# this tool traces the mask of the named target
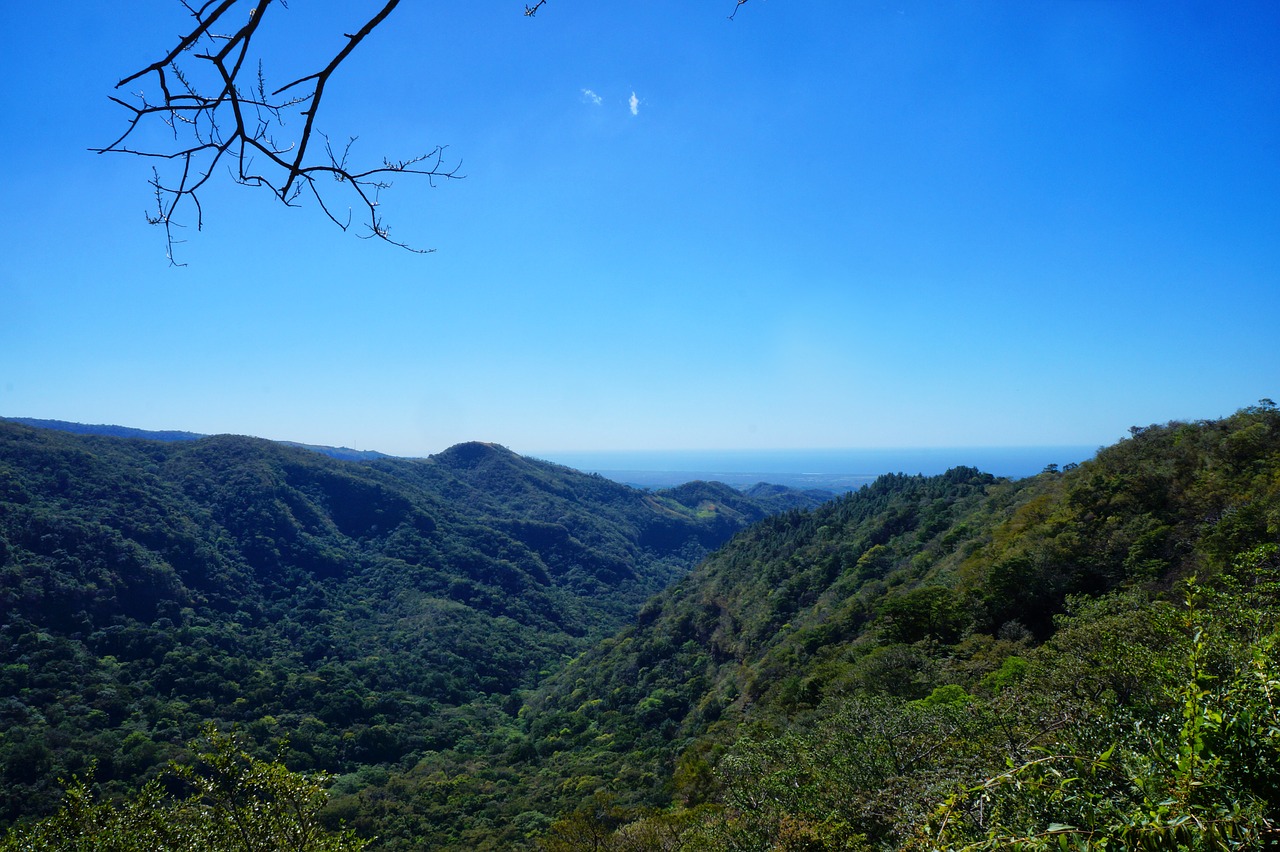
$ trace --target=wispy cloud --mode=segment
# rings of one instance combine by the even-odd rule
[[[631,114],[633,115],[638,115],[638,109],[640,102],[635,92],[633,91],[628,101]]]
[[[597,106],[602,103],[602,97],[589,88],[584,88],[581,90],[582,96],[584,101]]]

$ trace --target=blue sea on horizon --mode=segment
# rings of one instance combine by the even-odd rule
[[[1099,447],[1076,445],[1045,446],[806,450],[677,451],[610,451],[535,453],[537,457],[639,487],[662,488],[693,480],[717,480],[741,488],[760,482],[842,491],[856,489],[885,473],[936,475],[956,466],[971,466],[997,476],[1017,478],[1040,473],[1047,465],[1077,463],[1091,458]]]

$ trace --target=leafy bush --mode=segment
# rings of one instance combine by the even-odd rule
[[[192,744],[201,750],[194,765],[171,765],[168,778],[153,780],[122,804],[100,800],[93,793],[90,779],[75,779],[65,788],[63,805],[57,813],[32,825],[12,829],[0,843],[0,852],[282,852],[359,852],[367,843],[347,831],[329,832],[320,823],[319,814],[326,801],[327,776],[307,776],[288,771],[281,763],[260,761],[238,747],[231,737],[209,730],[203,743]]]

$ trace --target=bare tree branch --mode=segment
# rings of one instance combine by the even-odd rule
[[[275,6],[288,10],[287,0],[178,0],[196,22],[164,56],[118,81],[116,89],[152,78],[161,93],[157,98],[138,90],[132,102],[116,96],[109,98],[129,112],[124,130],[112,143],[92,151],[129,154],[156,160],[150,181],[156,208],[145,220],[165,229],[169,262],[178,265],[173,248],[184,241],[175,235],[183,209],[193,208],[198,231],[204,223],[199,194],[223,163],[235,183],[268,190],[287,206],[296,206],[304,191],[312,195],[326,217],[345,231],[358,219],[367,229],[363,239],[378,239],[412,251],[423,251],[391,237],[380,210],[381,192],[391,188],[394,175],[424,176],[433,187],[438,179],[461,179],[460,163],[446,162],[444,145],[406,159],[383,159],[381,165],[356,171],[349,163],[354,136],[337,152],[316,124],[327,85],[344,61],[398,7],[400,0],[379,0],[384,5],[354,33],[345,33],[345,44],[319,69],[278,87],[269,88],[263,60],[253,51],[253,41]],[[337,212],[328,194],[346,194],[361,214]],[[157,123],[168,130],[173,144],[156,147],[148,134]],[[313,137],[323,137],[323,159],[310,159]],[[533,18],[548,0],[524,5],[524,15]],[[300,132],[290,133],[288,120],[296,115],[303,119]],[[322,191],[320,178],[331,178],[341,188]],[[730,20],[747,0],[736,0]]]
[[[392,237],[380,211],[381,192],[391,187],[394,175],[424,176],[433,187],[437,179],[460,179],[459,164],[446,162],[444,145],[408,159],[383,159],[380,165],[358,170],[348,164],[355,136],[338,152],[317,129],[317,117],[327,84],[344,61],[396,9],[400,0],[389,0],[354,33],[345,34],[345,43],[320,69],[270,90],[263,61],[253,52],[253,40],[276,5],[287,10],[286,0],[208,0],[198,7],[188,0],[179,0],[196,22],[162,58],[121,79],[116,88],[152,78],[161,93],[153,99],[140,90],[131,102],[115,96],[110,99],[130,112],[124,131],[112,143],[93,151],[130,154],[162,161],[151,173],[155,208],[146,221],[164,227],[169,261],[179,266],[174,254],[183,209],[193,208],[198,231],[204,223],[199,193],[224,162],[233,181],[246,186],[266,188],[285,205],[295,206],[304,190],[314,197],[325,216],[345,231],[358,219],[368,229],[362,238],[376,238],[411,251],[422,251]],[[329,195],[346,193],[362,214],[337,214]],[[154,145],[149,130],[158,124],[167,129],[173,144]],[[314,136],[324,137],[323,157],[308,158]],[[289,132],[288,119],[301,115],[301,132]],[[317,181],[331,177],[340,189],[325,188]]]

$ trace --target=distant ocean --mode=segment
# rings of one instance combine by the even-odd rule
[[[1097,452],[1098,446],[1059,446],[818,450],[679,451],[631,451],[532,453],[537,457],[638,487],[653,488],[668,487],[692,480],[717,480],[740,488],[763,482],[805,488],[821,488],[836,491],[856,489],[885,473],[938,474],[957,466],[971,466],[995,475],[1016,478],[1037,474],[1050,464],[1063,465],[1087,460]]]

